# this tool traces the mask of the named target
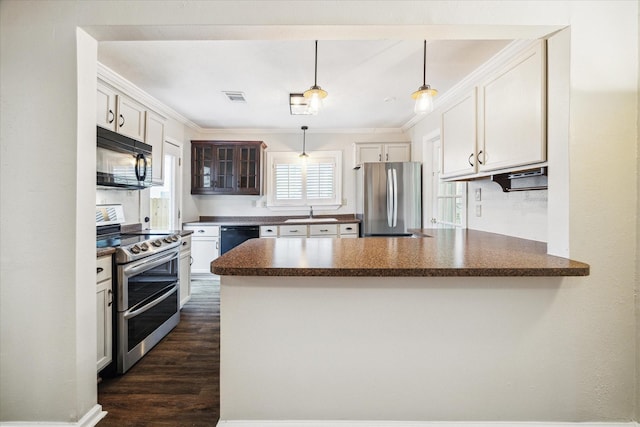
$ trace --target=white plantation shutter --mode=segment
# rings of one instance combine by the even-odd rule
[[[332,200],[335,196],[335,164],[331,162],[323,162],[319,163],[308,163],[306,172],[307,180],[306,179],[307,189],[306,194],[308,200]]]
[[[315,205],[336,206],[341,204],[341,152],[323,152],[309,153],[310,155],[305,161],[301,160],[296,153],[288,152],[268,152],[267,156],[269,168],[269,176],[267,182],[267,202],[269,206],[302,206]]]
[[[303,190],[303,181],[302,168],[300,164],[293,164],[279,163],[275,165],[275,196],[276,200],[302,200]]]

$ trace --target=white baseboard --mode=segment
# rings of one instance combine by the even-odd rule
[[[455,427],[557,427],[640,427],[637,422],[590,422],[586,423],[576,422],[464,422],[410,421],[344,421],[340,420],[330,421],[308,420],[286,420],[282,421],[272,420],[221,420],[217,423],[217,427]]]
[[[106,416],[107,412],[103,411],[101,405],[97,404],[89,410],[78,422],[56,422],[38,421],[4,422],[0,421],[0,427],[31,427],[29,426],[38,427],[92,427],[96,426],[98,422]]]

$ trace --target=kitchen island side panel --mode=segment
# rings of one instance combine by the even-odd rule
[[[601,379],[584,371],[587,362],[598,350],[590,347],[581,328],[573,319],[579,309],[575,296],[582,278],[549,278],[363,277],[266,277],[222,276],[221,284],[221,420],[339,420],[520,421],[586,421],[598,417],[592,412],[593,404],[606,392]]]

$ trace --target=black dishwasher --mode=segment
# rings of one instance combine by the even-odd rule
[[[221,239],[220,256],[247,240],[259,237],[259,226],[229,226],[223,225],[221,228]]]

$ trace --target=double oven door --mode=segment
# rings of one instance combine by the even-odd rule
[[[117,266],[117,282],[116,297],[117,301],[116,330],[116,350],[117,372],[124,373],[139,360],[179,323],[179,286],[178,282],[179,260],[179,248],[177,247],[139,260]]]

